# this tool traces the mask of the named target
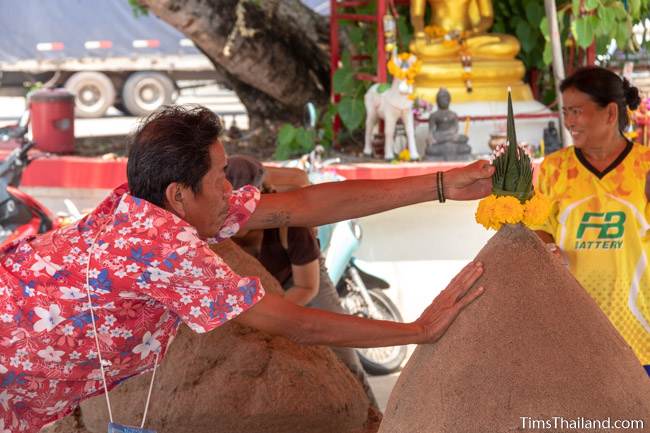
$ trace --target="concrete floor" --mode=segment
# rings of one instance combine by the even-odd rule
[[[399,377],[400,372],[392,374],[383,376],[372,376],[369,378],[369,382],[378,402],[380,410],[384,413],[391,393],[393,388]]]

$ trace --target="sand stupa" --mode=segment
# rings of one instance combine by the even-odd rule
[[[484,274],[475,284],[486,287],[484,294],[464,310],[442,338],[433,345],[419,345],[403,371],[390,397],[379,433],[498,433],[532,431],[565,432],[612,432],[616,421],[644,421],[632,431],[650,432],[650,381],[633,352],[597,305],[558,259],[550,253],[536,235],[522,224],[504,224],[506,218],[536,224],[544,221],[549,212],[540,212],[545,198],[533,195],[531,162],[523,149],[517,146],[512,106],[509,99],[508,126],[508,143],[505,148],[496,150],[494,163],[493,194],[478,205],[477,222],[499,230],[476,257],[484,263]],[[514,210],[521,204],[519,215]]]
[[[197,335],[183,325],[156,374],[147,426],[160,432],[220,433],[358,433],[377,430],[377,415],[369,409],[369,402],[360,383],[328,348],[319,346],[301,346],[281,337],[276,338],[231,322],[207,334]],[[151,376],[147,374],[126,381],[109,393],[116,421],[130,425],[139,425]],[[80,411],[44,431],[48,433],[106,433],[108,417],[104,395],[82,402]],[[218,254],[239,274],[260,276],[267,291],[281,291],[279,283],[255,260],[230,241],[225,241],[216,246]]]
[[[485,272],[477,283],[485,287],[485,293],[462,313],[438,343],[418,346],[403,371],[390,397],[379,433],[502,433],[520,431],[541,431],[604,432],[612,429],[571,429],[552,417],[563,417],[565,421],[595,419],[645,420],[645,429],[631,431],[650,431],[650,381],[633,352],[592,299],[557,258],[548,253],[534,233],[521,225],[506,225],[494,236],[476,257],[484,263]],[[555,423],[545,430],[535,430],[531,426],[539,426],[539,419]]]

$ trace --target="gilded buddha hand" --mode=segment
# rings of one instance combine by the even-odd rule
[[[470,56],[475,59],[512,59],[516,56],[520,49],[519,41],[513,36],[500,34],[490,34],[486,31],[492,26],[494,14],[491,0],[412,0],[411,5],[411,21],[414,27],[415,35],[410,47],[411,51],[423,59],[457,59],[461,52]],[[425,26],[424,18],[428,1],[431,8],[431,18],[429,25]]]

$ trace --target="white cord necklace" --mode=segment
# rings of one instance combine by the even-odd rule
[[[97,351],[104,390],[109,415],[110,423],[114,423],[113,418],[104,366],[104,361],[101,355],[95,316],[91,298],[89,279],[89,271],[93,250],[99,236],[105,227],[102,227],[95,236],[88,252],[88,260],[86,266],[86,282],[85,286],[87,294],[88,302],[96,347]],[[145,423],[152,393],[153,385],[160,354],[160,348],[156,354],[154,366],[151,381],[149,387],[142,420],[140,427],[142,429]]]

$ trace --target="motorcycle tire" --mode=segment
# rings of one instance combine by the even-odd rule
[[[387,375],[401,370],[402,364],[407,355],[407,345],[375,348],[360,348],[356,350],[365,371],[372,375]],[[375,305],[376,310],[379,314],[373,316],[372,319],[396,321],[401,323],[403,320],[398,308],[389,297],[380,290],[372,289],[368,292]]]

